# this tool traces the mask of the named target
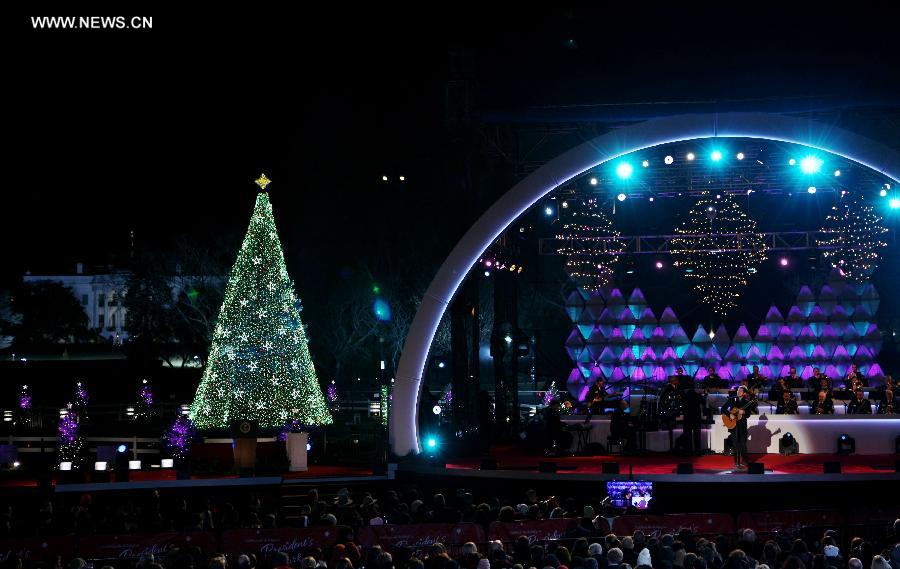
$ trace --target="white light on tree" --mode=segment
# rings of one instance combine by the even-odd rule
[[[880,250],[887,246],[882,237],[888,230],[881,224],[882,218],[875,213],[875,209],[865,201],[864,195],[852,199],[848,196],[841,199],[840,203],[832,208],[821,230],[823,234],[818,243],[824,250],[823,255],[833,268],[839,268],[848,280],[855,282],[865,282],[877,266],[880,258]]]
[[[693,282],[692,288],[700,295],[702,302],[722,316],[726,315],[737,306],[737,302],[747,285],[747,274],[753,274],[750,270],[766,259],[767,246],[762,235],[756,232],[756,222],[745,214],[737,202],[728,193],[717,199],[705,192],[689,212],[687,220],[674,230],[681,236],[671,239],[671,249],[675,261],[674,265],[685,269],[685,277]]]
[[[555,237],[562,242],[557,252],[566,256],[566,271],[577,286],[587,291],[596,291],[611,284],[615,266],[624,247],[619,239],[620,233],[614,228],[611,220],[599,210],[596,199],[592,198],[581,202],[570,202],[568,213],[564,218],[563,232]]]

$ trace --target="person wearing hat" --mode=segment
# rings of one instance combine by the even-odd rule
[[[645,547],[640,552],[637,556],[636,565],[636,569],[652,569],[652,562],[650,553],[649,549]]]

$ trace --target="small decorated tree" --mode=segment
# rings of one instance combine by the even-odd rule
[[[134,413],[134,421],[147,422],[151,419],[154,411],[153,406],[154,400],[154,396],[151,385],[149,380],[145,378],[142,380],[138,390],[138,395]]]
[[[71,403],[68,403],[67,413],[60,418],[58,426],[58,443],[57,448],[58,462],[71,462],[73,468],[79,468],[80,462],[84,448],[84,444],[79,432],[78,418]]]
[[[180,460],[186,459],[190,452],[194,438],[196,437],[196,430],[190,418],[180,413],[164,436],[164,444],[167,451],[172,458]]]

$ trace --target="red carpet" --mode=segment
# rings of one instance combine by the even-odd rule
[[[582,474],[601,473],[603,462],[618,462],[622,473],[632,472],[636,474],[672,474],[679,463],[693,463],[695,472],[709,474],[731,470],[733,463],[732,456],[710,455],[700,457],[661,455],[631,456],[564,457],[550,458],[526,454],[516,447],[493,447],[490,455],[497,460],[498,468],[516,469],[527,466],[536,471],[538,462],[546,460],[555,462],[559,467],[574,466],[576,470],[560,470],[559,474],[574,473]],[[767,473],[771,470],[775,474],[822,474],[824,461],[837,461],[841,463],[843,474],[893,474],[897,455],[857,455],[843,456],[818,454],[785,456],[774,454],[752,455],[752,462],[764,462]],[[480,457],[464,458],[447,464],[447,468],[464,469],[478,469],[480,464]]]

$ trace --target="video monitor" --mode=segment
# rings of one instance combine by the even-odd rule
[[[632,507],[639,509],[646,509],[652,497],[653,487],[653,483],[648,481],[607,481],[607,490],[612,506],[623,508]]]

